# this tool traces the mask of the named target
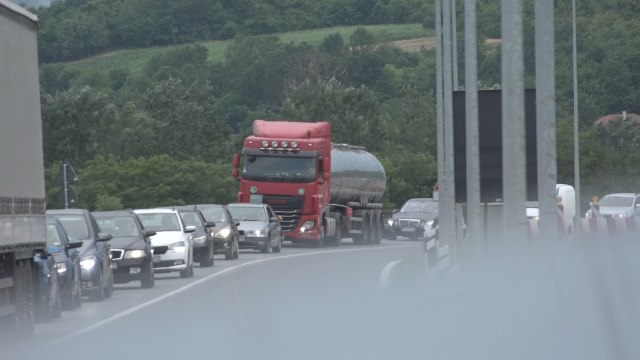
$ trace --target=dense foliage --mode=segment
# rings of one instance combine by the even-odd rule
[[[381,159],[387,171],[388,188],[383,201],[391,208],[414,196],[429,196],[436,180],[435,143],[435,51],[406,52],[384,44],[362,27],[346,38],[337,33],[326,37],[320,45],[284,43],[275,35],[250,36],[324,25],[418,20],[415,14],[423,14],[425,26],[433,26],[432,1],[356,0],[308,2],[302,0],[274,1],[93,1],[67,0],[40,12],[42,20],[41,51],[69,51],[67,55],[52,55],[44,60],[71,58],[108,48],[184,42],[199,38],[231,37],[223,61],[211,62],[207,48],[189,44],[158,51],[137,73],[125,66],[116,69],[86,68],[68,64],[46,64],[41,66],[42,103],[45,134],[45,162],[51,174],[65,157],[75,165],[82,182],[78,189],[80,205],[91,208],[132,207],[203,201],[225,202],[233,199],[235,187],[228,170],[231,154],[237,152],[254,118],[278,119],[327,120],[333,124],[335,141],[363,145]],[[640,178],[635,167],[640,131],[637,123],[616,120],[605,126],[593,126],[594,120],[609,113],[640,112],[637,61],[640,55],[639,25],[632,15],[639,10],[636,1],[592,0],[578,3],[580,111],[583,189],[585,195],[618,191],[636,191],[640,186]],[[556,1],[556,54],[559,182],[573,183],[571,51],[571,0]],[[481,44],[479,55],[479,78],[483,87],[494,87],[500,83],[500,44]],[[487,38],[500,38],[499,0],[478,0],[480,34]],[[526,86],[534,87],[532,1],[525,1]],[[225,14],[205,27],[194,26],[202,17]],[[78,25],[78,18],[98,16],[89,20],[91,32]],[[463,41],[459,41],[461,85],[463,81]],[[462,1],[458,1],[459,32],[463,30]],[[106,30],[102,42],[81,37],[96,37],[102,27]],[[220,6],[224,11],[199,8],[198,14],[189,13],[200,6]],[[409,4],[423,11],[406,14],[402,9]],[[67,50],[76,46],[88,47],[80,52]],[[135,21],[124,21],[128,17],[138,16]],[[169,26],[163,32],[154,26]],[[67,22],[75,27],[62,29]]]

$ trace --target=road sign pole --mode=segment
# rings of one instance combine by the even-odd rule
[[[573,51],[573,109],[574,133],[574,182],[576,198],[576,219],[574,229],[577,236],[581,236],[581,218],[582,214],[581,209],[581,191],[580,180],[579,137],[578,100],[577,60],[576,27],[576,7],[575,0],[572,1],[572,15],[573,45],[572,43]]]
[[[64,191],[65,209],[68,209],[68,190],[67,171],[67,165],[65,162],[63,165],[63,173]]]
[[[444,139],[444,120],[443,89],[443,48],[442,25],[442,0],[435,0],[436,26],[436,99],[437,153],[438,189],[438,204],[439,214],[443,214],[439,219],[440,238],[446,226],[446,219],[444,218],[445,210],[445,198],[444,194],[445,182],[444,176],[445,170]]]

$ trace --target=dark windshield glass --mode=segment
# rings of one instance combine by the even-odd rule
[[[184,224],[184,226],[193,226],[197,228],[203,227],[202,226],[202,224],[198,218],[197,212],[193,211],[180,211],[179,213],[182,220]]]
[[[628,207],[632,206],[634,198],[633,197],[611,196],[604,196],[600,202],[600,206],[624,207]]]
[[[148,230],[163,231],[183,231],[181,230],[177,215],[174,213],[137,213],[138,216],[144,228]]]
[[[227,222],[228,220],[225,212],[222,207],[211,207],[202,209],[201,210],[204,216],[207,221],[222,222]]]
[[[85,218],[81,215],[54,215],[60,222],[70,238],[78,240],[90,240],[89,230]]]
[[[259,207],[229,206],[228,208],[234,220],[243,221],[266,221],[266,214],[263,208]]]
[[[123,237],[130,237],[139,235],[139,231],[137,227],[133,218],[129,216],[119,216],[117,217],[96,217],[96,221],[101,232],[111,234],[114,238]]]
[[[306,182],[313,181],[316,177],[316,159],[305,157],[287,157],[265,156],[247,155],[243,164],[242,177],[249,180],[268,181],[295,182]]]
[[[434,201],[410,200],[405,203],[401,209],[401,212],[414,212],[431,214],[438,215],[438,203]]]

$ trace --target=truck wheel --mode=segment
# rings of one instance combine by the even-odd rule
[[[370,242],[370,227],[369,223],[370,223],[368,214],[367,216],[366,214],[362,223],[361,236],[361,240],[358,244],[369,244]]]
[[[380,244],[382,239],[383,231],[384,233],[384,228],[382,216],[377,216],[376,218],[376,222],[375,227],[376,225],[376,231],[375,244]]]
[[[325,239],[325,235],[326,233],[324,223],[319,229],[319,237],[317,241],[313,241],[311,242],[311,246],[314,248],[322,248],[324,245]]]
[[[13,298],[16,309],[15,321],[16,329],[16,333],[20,336],[30,336],[34,331],[34,278],[31,267],[31,263],[26,261],[20,261],[17,263],[15,276],[16,282],[13,292]]]

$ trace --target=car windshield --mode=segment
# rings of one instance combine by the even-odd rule
[[[401,212],[411,212],[424,213],[436,215],[438,214],[438,203],[434,201],[410,200],[405,203],[401,209]]]
[[[223,208],[221,207],[208,207],[201,209],[201,210],[204,216],[207,221],[222,222],[227,222],[228,220],[225,212]]]
[[[144,228],[149,230],[153,230],[157,232],[166,231],[182,231],[177,215],[178,214],[172,213],[137,213],[138,216]]]
[[[632,206],[634,198],[635,197],[628,196],[630,197],[616,196],[606,196],[602,198],[600,202],[600,206],[621,207],[628,207]]]
[[[231,214],[233,219],[239,221],[266,221],[266,214],[263,207],[259,207],[251,206],[229,206],[228,209]]]
[[[316,159],[308,157],[297,157],[285,156],[281,157],[271,156],[246,155],[242,170],[242,177],[249,180],[266,181],[299,182],[309,182],[315,180],[316,176]]]
[[[197,228],[203,227],[202,226],[202,224],[198,217],[197,213],[194,211],[180,211],[179,213],[185,227],[186,226],[193,226]]]
[[[101,232],[107,233],[111,234],[114,238],[123,237],[127,237],[138,236],[140,232],[132,216],[111,216],[113,217],[96,216],[96,221]]]
[[[47,244],[50,245],[58,246],[62,246],[62,240],[58,231],[57,227],[53,224],[47,224]]]
[[[80,215],[54,215],[60,222],[70,238],[81,240],[90,240],[89,229],[85,220],[84,216]]]

